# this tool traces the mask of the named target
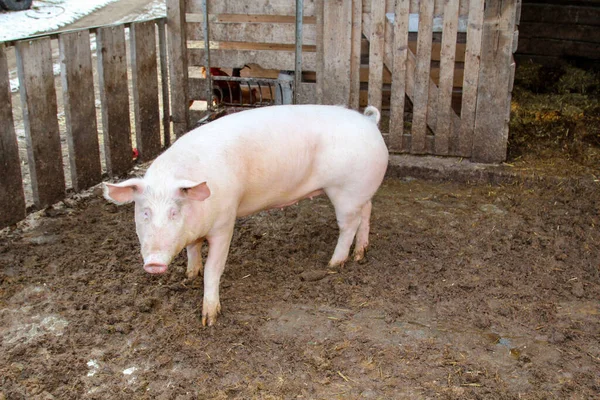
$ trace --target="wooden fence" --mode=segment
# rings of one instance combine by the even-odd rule
[[[68,186],[78,192],[101,182],[104,172],[111,176],[124,174],[133,168],[133,145],[138,150],[140,160],[151,160],[170,142],[169,97],[167,74],[165,22],[163,18],[154,20],[85,29],[39,36],[0,44],[0,188],[0,228],[21,220],[26,216],[26,193],[31,193],[31,200],[37,209],[41,209],[65,198]],[[15,55],[25,143],[18,142],[14,123],[22,118],[13,109],[8,57]],[[62,97],[57,96],[54,69],[59,66]],[[131,110],[134,116],[135,136],[132,137]],[[163,88],[159,92],[159,69]],[[26,157],[21,157],[22,151],[26,145]],[[21,163],[28,165],[28,169],[21,170]],[[99,98],[99,111],[96,102],[96,93]],[[66,142],[66,149],[62,149],[61,142]],[[162,113],[159,104],[161,100],[163,104]]]
[[[500,162],[506,158],[510,96],[514,74],[513,52],[516,47],[520,0],[442,0],[428,1],[406,0],[304,0],[303,5],[302,66],[302,84],[298,87],[300,103],[344,104],[353,108],[364,107],[368,103],[384,110],[389,117],[382,125],[391,151],[467,157],[477,161]],[[191,126],[189,107],[190,101],[205,98],[202,80],[193,70],[205,65],[203,3],[207,4],[211,67],[239,68],[247,64],[274,71],[294,69],[295,25],[296,1],[257,0],[250,2],[235,0],[167,0],[171,53],[178,62],[171,69],[173,101],[172,109],[176,133],[181,134]]]
[[[574,61],[583,66],[600,67],[600,1],[594,0],[576,0],[572,1],[556,0],[523,0],[519,44],[516,56],[518,61],[532,61],[543,64],[551,65],[558,64],[566,60]]]

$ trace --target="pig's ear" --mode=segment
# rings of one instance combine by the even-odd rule
[[[136,195],[143,193],[145,185],[142,179],[137,178],[133,178],[117,184],[105,183],[103,185],[103,194],[106,199],[117,204],[123,204],[131,202],[134,200]]]
[[[178,187],[179,185],[179,197],[194,200],[203,201],[208,198],[212,194],[206,182],[198,183],[191,181],[180,181]]]

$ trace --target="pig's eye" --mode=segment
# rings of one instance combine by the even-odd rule
[[[150,209],[146,208],[142,210],[142,216],[144,220],[144,221],[148,221],[150,218],[151,214]]]
[[[175,208],[171,208],[169,211],[169,218],[171,219],[175,219],[178,215],[179,213],[177,209]]]

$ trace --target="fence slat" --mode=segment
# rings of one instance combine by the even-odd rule
[[[324,1],[323,24],[323,46],[324,76],[326,79],[319,80],[323,87],[322,91],[324,104],[339,104],[348,105],[350,93],[350,69],[351,41],[347,39],[352,37],[352,2],[346,1],[342,2],[336,1]],[[310,68],[303,62],[304,69]],[[347,38],[341,41],[340,38]]]
[[[220,23],[211,21],[210,26],[210,34],[211,42],[249,42],[268,43],[295,44],[295,24],[285,23],[253,23],[249,22],[231,23]],[[186,24],[186,31],[188,40],[203,40],[202,22],[188,22]],[[313,24],[303,24],[303,39],[302,41],[304,45],[315,45],[316,41],[316,26]]]
[[[360,76],[362,27],[362,0],[353,0],[352,5],[352,28],[350,70],[350,93],[349,106],[354,109],[359,109],[360,91]]]
[[[408,34],[409,12],[409,2],[406,0],[396,1],[393,41],[392,80],[390,106],[390,125],[389,140],[390,150],[395,151],[403,151],[404,114],[406,91],[407,58],[408,52]]]
[[[455,136],[450,138],[451,148],[451,152],[456,155],[467,157],[471,155],[473,139],[473,133],[475,122],[477,94],[478,89],[481,48],[484,5],[484,1],[471,1],[468,17],[469,21],[467,35],[467,43],[465,57],[464,79],[463,86],[463,93],[461,109],[461,121],[460,132],[456,132],[459,136]],[[453,148],[454,143],[458,143],[458,148]]]
[[[385,32],[386,19],[385,12],[386,0],[371,0],[371,31],[369,47],[369,71],[368,100],[369,104],[376,107],[381,111],[382,97],[383,64]]]
[[[139,151],[140,160],[144,161],[151,160],[159,154],[161,149],[160,124],[160,118],[158,96],[158,85],[156,39],[155,25],[154,21],[133,23],[130,29],[133,94],[135,109],[136,133],[136,144]]]
[[[12,104],[9,75],[7,59],[3,44],[0,44],[0,169],[3,173],[0,173],[0,229],[4,227],[17,222],[24,218],[26,214],[25,202],[17,140],[15,133],[12,109]]]
[[[89,31],[76,32],[61,34],[59,40],[61,74],[66,124],[66,129],[70,163],[70,170],[73,188],[77,192],[101,182],[101,168],[96,117],[94,89]]]
[[[413,115],[411,149],[411,153],[424,153],[426,149],[427,121],[427,110],[429,98],[430,71],[432,40],[433,2],[427,1],[420,1],[419,24],[417,46],[417,54],[415,82],[413,105]]]
[[[224,1],[220,0],[216,1],[208,1],[209,11],[210,14],[248,14],[271,15],[295,15],[295,1],[290,1],[257,0],[249,1]],[[201,14],[201,0],[187,0],[187,4],[186,12]],[[315,1],[304,1],[304,5],[303,12],[305,16],[315,16]]]
[[[102,114],[103,137],[107,170],[110,176],[117,176],[128,172],[132,166],[132,151],[130,113],[126,54],[125,33],[123,26],[99,28],[96,33],[99,84]]]
[[[65,194],[65,182],[58,121],[57,116],[57,104],[54,80],[51,43],[49,37],[35,40],[18,42],[16,48],[21,100],[23,109],[29,164],[34,203],[40,209],[63,199]]]
[[[477,99],[477,109],[473,139],[472,160],[489,163],[501,162],[506,159],[508,132],[508,125],[510,114],[510,88],[512,84],[512,72],[511,63],[513,63],[512,52],[514,36],[516,11],[518,7],[518,0],[487,0],[485,9],[483,30],[479,85]]]
[[[185,19],[185,12],[186,0],[167,0],[167,17],[168,37],[169,59],[169,77],[171,96],[171,117],[173,124],[173,129],[176,136],[179,137],[188,131],[189,118],[188,91],[188,64],[186,44]]]
[[[444,15],[442,45],[440,67],[439,87],[437,109],[437,123],[434,142],[434,152],[439,155],[444,155],[448,154],[449,148],[449,139],[451,127],[450,119],[452,111],[451,106],[455,64],[455,58],[457,37],[459,2],[458,0],[449,0],[445,3],[444,10]]]

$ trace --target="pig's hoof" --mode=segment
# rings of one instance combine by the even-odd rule
[[[343,260],[331,260],[328,265],[330,267],[344,267],[345,264],[347,260],[347,258]]]
[[[198,272],[196,271],[194,272],[187,272],[186,275],[187,280],[191,281],[198,277]]]
[[[358,249],[354,251],[354,261],[362,261],[365,257],[366,252],[366,248],[361,248],[363,249]]]
[[[221,312],[221,307],[220,302],[216,302],[216,305],[208,302],[204,302],[203,306],[202,319],[202,326],[213,326],[216,322],[218,316]]]

